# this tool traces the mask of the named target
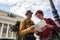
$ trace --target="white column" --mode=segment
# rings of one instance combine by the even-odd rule
[[[14,35],[13,31],[12,34],[11,38],[13,38],[13,33]]]
[[[2,23],[1,31],[0,38],[2,37],[3,31],[4,23]]]
[[[6,37],[8,37],[9,25],[9,23],[7,27]]]

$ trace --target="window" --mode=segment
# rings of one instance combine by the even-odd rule
[[[5,22],[3,29],[3,31],[2,36],[5,37],[6,37],[7,28],[7,24]]]
[[[0,23],[0,28],[2,25],[2,23]]]
[[[11,23],[9,26],[8,37],[12,37],[12,32],[10,28],[11,27],[12,27]]]

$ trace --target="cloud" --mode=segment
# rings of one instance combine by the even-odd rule
[[[15,3],[19,0],[13,0],[15,1],[11,0],[0,0],[0,3],[6,4],[9,3]]]
[[[60,5],[60,0],[56,0],[55,3],[55,5]]]
[[[0,3],[9,5],[13,5],[21,1],[22,0],[0,0]]]
[[[44,11],[45,12],[50,13],[48,12],[52,9],[51,8],[49,0],[0,0],[0,3],[9,5],[11,7],[9,7],[11,12],[14,13],[18,15],[20,15],[25,17],[25,15],[23,15],[27,12],[25,11],[30,9],[33,13],[37,12],[35,11],[39,9]],[[57,8],[58,5],[60,5],[60,0],[53,0],[53,1]],[[49,14],[45,14],[45,18],[47,15]],[[49,11],[45,11],[48,10],[49,9]]]
[[[44,10],[44,11],[50,7],[50,5],[48,5],[49,3],[50,2],[43,0],[44,1],[40,0],[36,1],[38,0],[24,0],[26,1],[22,0],[24,1],[21,0],[21,1],[16,4],[16,5],[11,7],[11,12],[18,13],[20,15],[22,15],[26,12],[25,11],[29,9],[33,11],[33,12],[39,9]],[[47,3],[46,4],[46,2],[47,2]],[[21,14],[21,13],[22,13],[23,14]]]

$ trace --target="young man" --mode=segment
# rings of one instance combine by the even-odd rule
[[[34,34],[33,31],[34,33],[34,28],[31,28],[32,25],[34,25],[34,22],[31,20],[32,16],[33,13],[29,10],[27,10],[26,15],[25,13],[26,17],[25,19],[21,21],[20,26],[20,35],[23,35],[23,39],[21,40],[35,40],[35,38],[33,34]]]

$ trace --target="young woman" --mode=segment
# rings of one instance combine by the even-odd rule
[[[42,38],[45,38],[45,40],[47,40],[48,37],[49,39],[51,35],[50,34],[52,30],[52,35],[54,38],[56,31],[57,29],[58,31],[58,27],[54,21],[50,18],[44,18],[44,15],[42,10],[37,10],[35,14],[36,17],[39,17],[37,18],[46,22],[46,24],[43,28],[42,26],[42,31],[40,32],[37,30],[35,30],[36,35],[39,35],[41,39]],[[42,40],[43,40],[44,39],[42,39]]]

